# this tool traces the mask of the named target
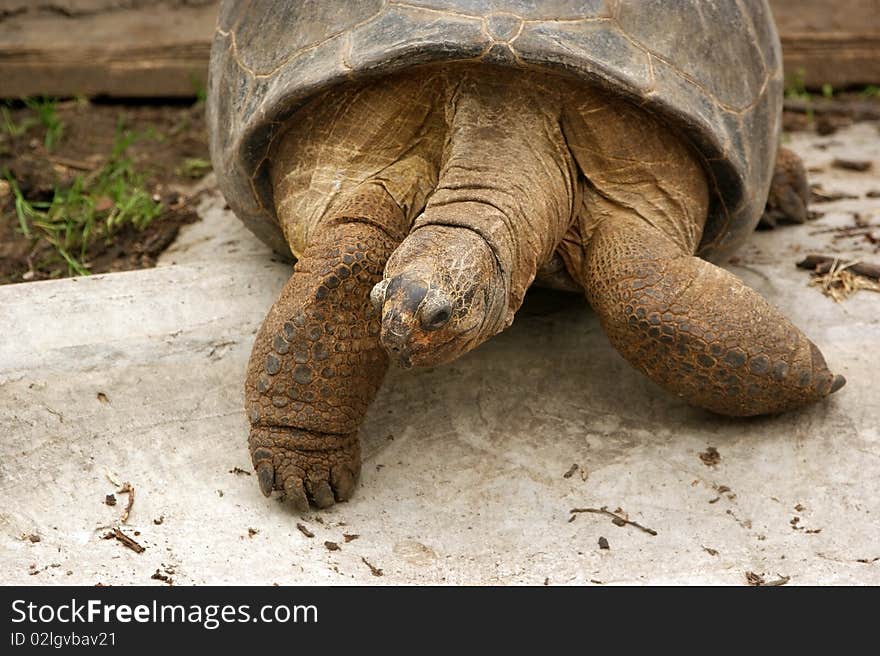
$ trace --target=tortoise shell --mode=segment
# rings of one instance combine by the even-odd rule
[[[466,61],[553,71],[619,92],[621,96],[662,117],[701,153],[714,192],[699,254],[717,261],[730,254],[755,227],[767,198],[779,136],[783,82],[780,44],[766,0],[675,0],[411,0],[404,2],[378,0],[302,2],[297,0],[223,0],[212,48],[208,86],[208,121],[213,164],[220,187],[232,209],[258,237],[280,253],[290,254],[275,216],[266,163],[274,137],[305,100],[337,84],[395,72],[419,65]]]

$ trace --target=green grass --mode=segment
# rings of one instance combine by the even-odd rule
[[[144,185],[143,177],[135,168],[127,153],[128,149],[139,137],[119,124],[108,161],[99,169],[86,175],[77,175],[70,185],[63,188],[56,185],[51,201],[35,201],[25,198],[16,180],[6,171],[5,176],[10,185],[20,231],[27,237],[48,242],[67,266],[69,275],[89,275],[89,265],[86,259],[89,246],[98,240],[111,238],[114,233],[128,225],[140,230],[148,226],[163,210],[162,202],[154,201]]]
[[[793,98],[809,101],[813,98],[805,86],[805,70],[799,69],[789,76],[788,82],[784,94],[786,98]]]
[[[57,115],[57,102],[53,99],[43,97],[39,99],[24,99],[25,105],[35,113],[39,123],[45,130],[44,145],[47,151],[51,152],[60,141],[64,132],[64,125]]]
[[[861,91],[861,95],[867,98],[880,98],[880,87],[873,85],[868,85]]]
[[[202,105],[206,102],[207,94],[206,84],[202,76],[195,74],[190,74],[190,81],[196,100],[196,104]]]
[[[50,153],[63,137],[64,131],[64,124],[57,116],[57,100],[44,97],[39,99],[34,98],[23,99],[25,106],[33,112],[33,116],[27,116],[18,123],[14,121],[11,111],[11,106],[7,101],[0,109],[3,130],[12,137],[19,137],[35,126],[41,126],[44,131],[44,146]]]
[[[202,178],[211,171],[211,163],[207,160],[200,158],[186,158],[178,168],[176,172],[179,176],[194,179]]]
[[[806,112],[806,116],[807,120],[810,124],[814,123],[815,117],[814,108],[810,106],[813,100],[813,96],[807,89],[805,85],[805,73],[804,69],[797,69],[788,79],[788,83],[784,91],[784,97],[788,99],[792,99],[804,101],[808,106]],[[823,95],[825,91],[825,87],[823,85]],[[827,85],[832,93],[834,91]]]
[[[2,130],[12,137],[18,137],[25,133],[32,127],[38,124],[37,117],[25,117],[20,123],[16,123],[12,116],[11,107],[7,100],[0,108],[0,119],[2,119]]]

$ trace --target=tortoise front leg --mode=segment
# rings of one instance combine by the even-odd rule
[[[370,288],[381,279],[386,260],[406,233],[404,217],[396,202],[378,185],[364,185],[320,222],[313,242],[306,248],[257,335],[249,363],[245,389],[246,405],[251,424],[249,447],[262,492],[267,496],[274,490],[283,490],[299,511],[307,510],[309,501],[322,508],[351,496],[360,471],[360,450],[357,431],[387,369],[387,358],[378,341],[379,319],[369,304]]]
[[[831,374],[818,348],[788,319],[732,274],[688,253],[662,232],[640,217],[622,210],[598,223],[586,250],[585,289],[611,343],[628,361],[658,383],[690,403],[725,415],[744,416],[775,413],[800,407],[838,390],[845,382],[844,377]]]

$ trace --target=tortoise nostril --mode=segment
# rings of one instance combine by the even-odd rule
[[[452,310],[451,305],[447,302],[437,304],[433,304],[429,307],[425,307],[420,317],[420,323],[425,330],[436,330],[447,324],[452,315]]]

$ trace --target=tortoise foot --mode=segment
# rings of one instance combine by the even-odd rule
[[[809,219],[808,205],[810,197],[810,190],[806,171],[802,160],[791,150],[779,147],[769,194],[764,213],[761,218],[759,227],[766,228],[773,228],[779,223],[803,224]]]
[[[345,436],[318,433],[287,427],[269,427],[253,426],[250,433],[249,446],[261,491],[267,497],[275,490],[281,491],[298,512],[307,512],[310,503],[319,508],[327,508],[336,502],[348,500],[353,493],[361,468],[361,458],[359,441],[356,434]]]

